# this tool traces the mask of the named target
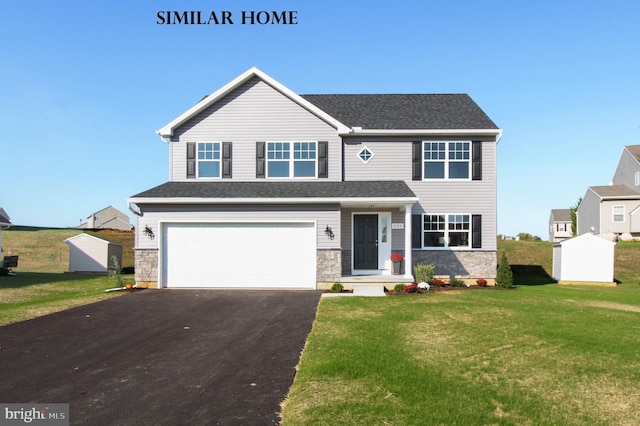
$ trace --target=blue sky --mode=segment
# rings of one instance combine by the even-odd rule
[[[126,198],[168,180],[168,148],[154,132],[198,101],[254,65],[297,93],[468,93],[505,132],[498,146],[498,233],[509,235],[525,232],[547,239],[547,222],[551,208],[569,208],[592,185],[609,185],[624,145],[640,144],[640,3],[634,0],[610,1],[405,1],[220,0],[108,1],[28,1],[4,3],[0,17],[0,121],[4,130],[0,148],[0,204],[18,225],[73,227],[89,214],[111,204],[127,212]],[[232,11],[235,25],[181,26],[156,25],[158,10]],[[298,24],[294,26],[239,25],[241,10],[297,10]]]

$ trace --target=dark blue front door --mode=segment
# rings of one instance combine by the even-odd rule
[[[378,214],[363,214],[361,215],[354,215],[354,269],[361,269],[378,270]]]

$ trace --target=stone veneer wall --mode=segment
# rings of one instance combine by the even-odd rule
[[[317,263],[316,281],[330,283],[340,281],[342,273],[342,249],[318,249],[316,253]]]
[[[425,250],[413,250],[412,255],[414,265],[420,263],[433,264],[435,267],[435,275],[440,276],[454,276],[458,278],[476,278],[495,279],[497,270],[497,251],[475,251]]]
[[[138,286],[138,287],[151,288],[158,288],[158,249],[134,249],[135,253],[134,267],[135,269],[135,280]]]

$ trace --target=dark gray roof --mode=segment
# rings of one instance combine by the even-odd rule
[[[183,182],[168,182],[133,196],[132,198],[253,198],[391,198],[399,197],[404,198],[417,197],[404,181],[343,181],[283,182],[264,181],[254,182],[227,182],[223,181],[211,182]]]
[[[0,207],[0,223],[8,225],[12,224],[11,223],[8,215],[4,209]]]
[[[333,95],[300,95],[305,99],[321,109],[348,127],[360,127],[367,129],[499,129],[494,123],[474,101],[465,94],[335,94]]]

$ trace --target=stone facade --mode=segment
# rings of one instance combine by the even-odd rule
[[[158,249],[135,249],[135,260],[134,264],[135,270],[135,280],[138,286],[138,287],[151,288],[157,288],[158,284]]]
[[[414,250],[412,253],[414,265],[419,263],[432,264],[435,266],[435,276],[441,276],[463,278],[484,278],[488,280],[496,278],[497,266],[497,251],[478,251],[480,250],[468,251],[434,250]]]
[[[323,282],[331,283],[340,281],[342,269],[341,267],[342,261],[342,249],[319,249],[316,256],[317,260],[316,273],[316,282]]]

